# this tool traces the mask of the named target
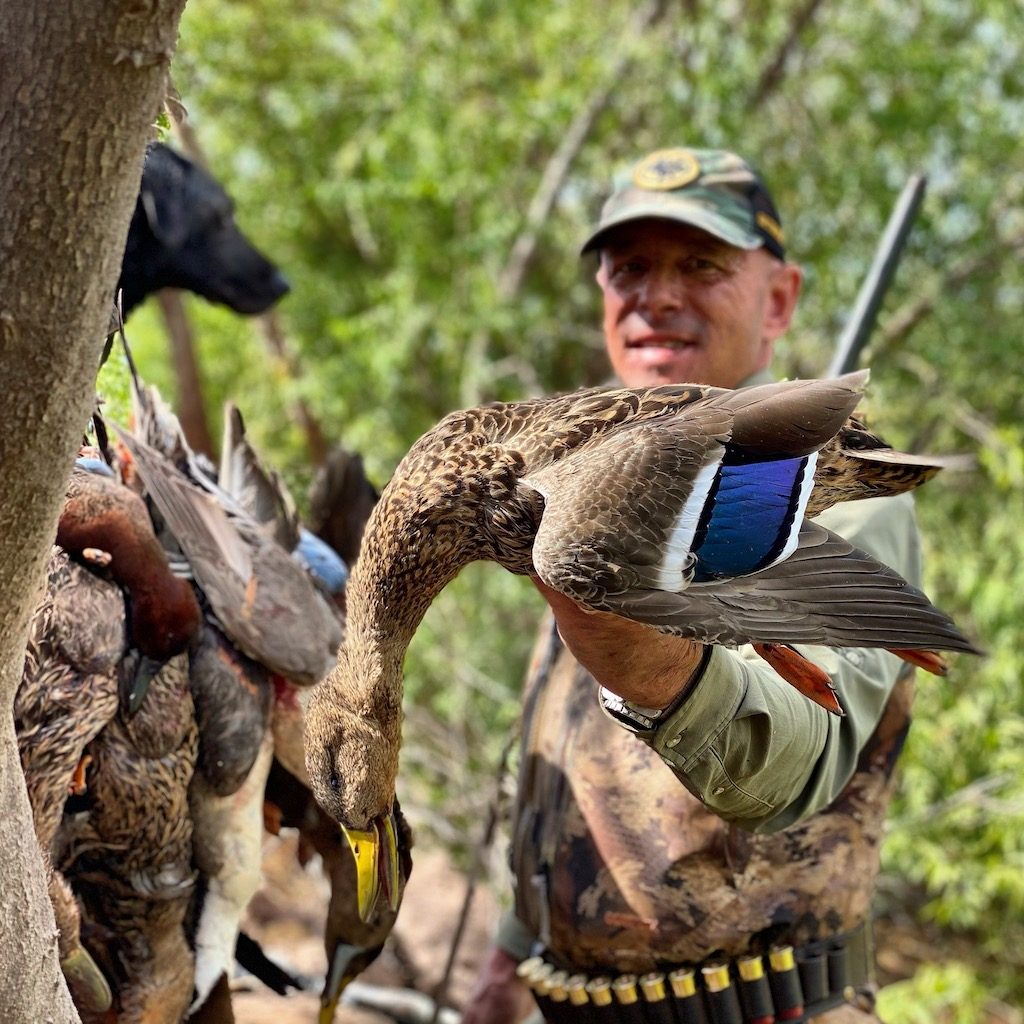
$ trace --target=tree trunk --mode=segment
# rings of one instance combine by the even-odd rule
[[[0,197],[0,355],[6,400],[0,408],[0,461],[4,484],[0,499],[0,892],[0,1018],[7,1024],[77,1021],[57,960],[54,917],[47,898],[44,866],[37,848],[12,725],[13,697],[20,678],[29,618],[40,593],[42,574],[74,456],[92,405],[98,359],[110,317],[112,299],[140,179],[145,145],[161,103],[184,0],[82,0],[70,6],[64,0],[0,3]]]

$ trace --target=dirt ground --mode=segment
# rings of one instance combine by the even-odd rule
[[[237,1024],[317,1024],[320,992],[326,966],[322,930],[329,889],[316,857],[304,870],[296,859],[297,839],[286,831],[278,837],[269,837],[265,846],[263,887],[252,902],[243,927],[275,962],[293,973],[308,978],[312,989],[279,996],[250,975],[237,976],[233,983],[233,1003]],[[358,980],[382,986],[410,986],[423,993],[433,992],[443,973],[466,890],[466,878],[452,867],[444,853],[416,846],[413,869],[393,937],[380,957]],[[489,944],[500,911],[488,889],[478,886],[449,986],[449,1005],[462,1005],[481,959]],[[393,1018],[343,1005],[339,1007],[334,1024],[384,1024]]]

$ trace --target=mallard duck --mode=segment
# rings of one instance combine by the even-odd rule
[[[202,1007],[221,978],[230,978],[241,917],[260,884],[264,791],[273,755],[273,741],[269,730],[265,730],[257,747],[257,756],[241,785],[228,795],[218,795],[200,771],[194,777],[190,793],[190,807],[195,830],[194,843],[195,864],[203,879],[202,891],[193,909],[195,928],[192,941],[195,952],[196,971],[193,998],[189,1009],[192,1014]]]
[[[83,938],[112,984],[118,1021],[151,1024],[179,1024],[192,995],[194,962],[187,934],[187,917],[195,886],[189,793],[197,756],[197,733],[191,697],[187,654],[169,659],[153,677],[147,697],[134,717],[114,717],[89,745],[85,798],[63,824],[56,845],[55,858],[82,904]],[[135,669],[129,662],[123,669],[130,673]]]
[[[933,462],[887,453],[882,459],[844,445],[848,420],[863,392],[866,371],[833,380],[783,382],[733,391],[694,385],[583,391],[560,397],[484,407],[450,415],[417,442],[400,464],[371,517],[348,590],[347,637],[331,675],[313,692],[306,721],[308,775],[322,807],[354,834],[375,865],[366,878],[387,877],[394,848],[384,841],[395,793],[400,737],[403,656],[418,624],[436,595],[470,561],[488,558],[516,574],[531,575],[586,607],[620,615],[702,643],[734,646],[754,642],[784,670],[789,643],[974,651],[952,622],[897,574],[809,519],[836,502],[909,489],[936,470]]]
[[[320,1024],[332,1024],[341,995],[347,985],[377,958],[394,926],[398,911],[382,902],[371,908],[359,904],[360,891],[355,865],[349,848],[335,822],[320,808],[304,781],[275,760],[267,785],[267,801],[275,808],[278,827],[297,828],[300,834],[300,857],[304,860],[310,856],[310,848],[321,856],[324,872],[330,882],[331,892],[325,925],[324,941],[328,968],[321,996]],[[397,828],[396,838],[399,866],[397,886],[399,902],[412,869],[412,833],[396,801],[395,816]]]
[[[14,715],[19,748],[38,844],[49,860],[68,796],[84,789],[83,757],[90,741],[118,711],[118,667],[127,643],[123,594],[114,583],[104,580],[69,559],[61,547],[52,548],[45,597],[33,614],[21,683],[15,696]],[[103,1012],[112,999],[108,982],[81,942],[78,905],[61,873],[52,868],[48,885],[57,925],[60,961],[78,1007]]]
[[[277,736],[268,730],[272,696],[290,691],[296,707],[298,691],[289,679],[244,656],[219,629],[208,623],[203,643],[192,657],[192,680],[200,738],[200,761],[189,798],[195,827],[195,856],[205,884],[197,907],[194,943],[196,955],[195,997],[190,1012],[198,1014],[220,979],[229,976],[240,920],[260,881],[263,793]],[[229,523],[243,522],[243,537],[252,538],[256,527],[284,553],[290,551],[297,564],[290,567],[292,578],[308,571],[310,580],[328,596],[347,576],[342,560],[303,528],[293,500],[280,476],[264,464],[247,438],[242,413],[231,403],[226,403],[221,462],[215,481],[191,458],[172,413],[164,407],[160,414],[162,444],[172,437],[176,459],[162,464],[167,473],[186,476],[225,508]],[[268,644],[281,643],[275,621],[263,623]],[[153,408],[158,407],[158,396],[148,390],[142,394]],[[298,635],[287,642],[300,646],[305,637]],[[320,638],[314,631],[305,639],[318,643]],[[315,630],[320,620],[313,614],[310,625]],[[300,729],[297,761],[302,762]],[[335,612],[322,600],[317,606]]]

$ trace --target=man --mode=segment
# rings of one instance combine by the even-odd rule
[[[799,695],[750,651],[707,648],[618,617],[584,612],[568,599],[542,587],[558,626],[542,629],[525,694],[523,751],[511,852],[517,895],[464,1016],[465,1024],[496,1024],[516,1019],[525,990],[516,966],[538,950],[554,968],[579,976],[567,1001],[564,983],[541,1003],[552,1020],[586,1019],[573,1005],[586,992],[599,1003],[607,994],[603,975],[623,1000],[647,998],[629,976],[677,970],[651,998],[682,999],[674,1013],[696,1012],[694,998],[714,1020],[805,1019],[831,1023],[872,1021],[867,922],[895,759],[908,726],[912,685],[908,666],[886,651],[809,648],[806,654],[832,674],[848,714],[838,719]],[[607,353],[619,381],[631,387],[687,382],[733,387],[765,382],[775,343],[790,326],[801,284],[800,269],[786,260],[780,219],[763,181],[741,157],[721,151],[671,149],[649,154],[620,177],[583,252],[597,251]],[[919,551],[911,501],[906,496],[849,503],[830,510],[820,520],[918,584]],[[777,1005],[755,1011],[766,990]],[[644,1019],[669,1019],[648,1006]]]

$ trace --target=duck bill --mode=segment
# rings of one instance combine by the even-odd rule
[[[353,829],[341,826],[355,859],[357,890],[357,909],[360,919],[365,922],[370,921],[379,903],[386,902],[392,911],[398,908],[400,880],[396,822],[392,812],[385,816],[373,820],[367,830]]]
[[[106,979],[96,962],[84,947],[76,945],[61,962],[61,967],[77,1006],[96,1013],[105,1013],[112,1006],[112,992]]]
[[[367,951],[362,947],[338,942],[330,959],[330,963],[321,1000],[318,1024],[334,1024],[337,1006],[344,990],[360,971],[358,959],[365,956]]]
[[[149,690],[151,683],[164,666],[164,661],[140,654],[134,675],[123,677],[119,683],[121,708],[123,713],[129,720],[137,714]]]

